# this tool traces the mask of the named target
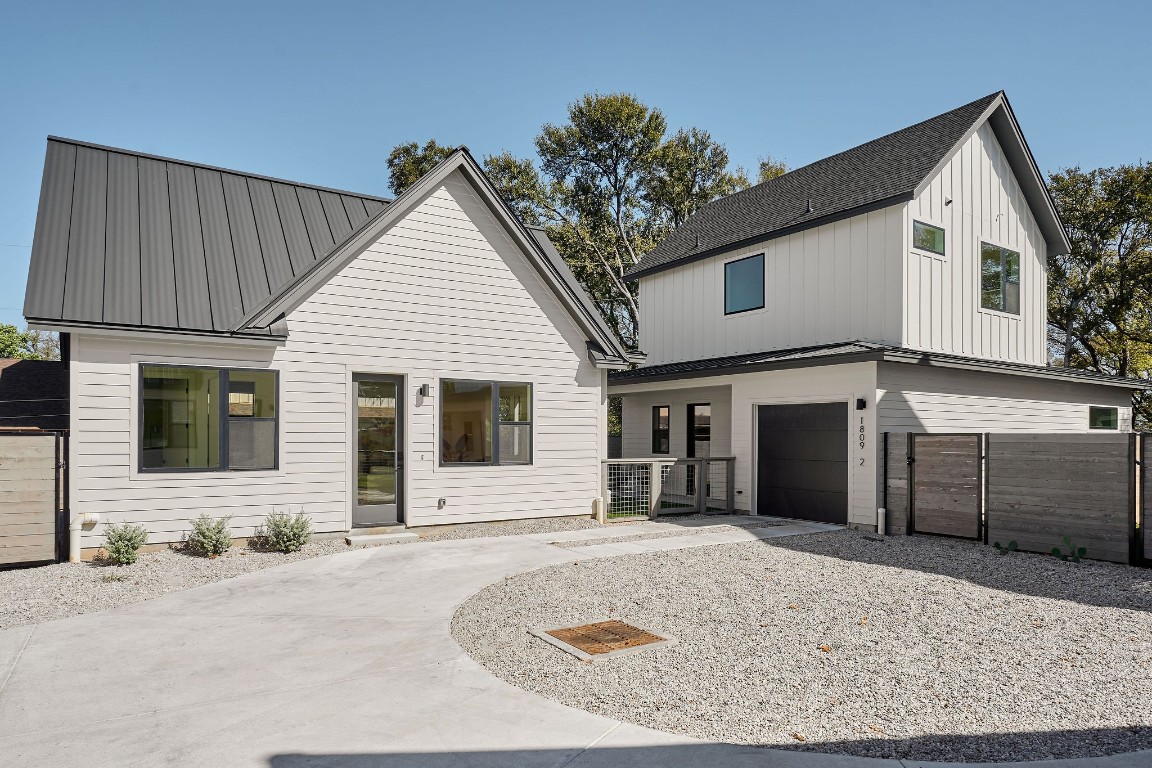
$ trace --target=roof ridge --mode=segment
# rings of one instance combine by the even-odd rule
[[[812,161],[766,181],[755,184],[743,189],[708,202],[700,211],[722,201],[743,195],[754,190],[765,188],[774,185],[792,175],[821,163],[827,162],[864,148],[870,145],[878,143],[898,134],[915,129],[958,112],[971,108],[981,103],[990,104],[996,97],[1004,95],[1005,91],[1001,90],[950,110],[938,114],[913,124],[898,129],[835,153]]]
[[[392,203],[392,198],[323,186],[229,168],[148,153],[57,136],[49,134],[47,141],[61,143],[124,155],[170,163],[243,177],[317,190],[336,194],[368,199],[387,204]]]

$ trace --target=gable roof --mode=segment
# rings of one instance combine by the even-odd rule
[[[232,332],[243,315],[328,254],[389,202],[386,198],[352,193],[64,139],[49,137],[24,310],[29,321],[54,321],[90,325],[200,332]],[[269,329],[244,332],[268,336]]]
[[[641,259],[625,276],[634,279],[734,249],[783,236],[914,199],[961,146],[986,121],[990,121],[1052,253],[1065,253],[1071,249],[1042,177],[1027,146],[1003,90],[937,116],[707,204]]]
[[[85,327],[263,339],[284,338],[284,317],[404,216],[457,169],[469,181],[598,349],[588,353],[602,367],[622,367],[642,356],[624,349],[597,311],[543,233],[530,233],[505,203],[465,147],[455,151],[402,194],[395,201],[58,138],[49,138],[24,310],[29,323],[58,327]]]

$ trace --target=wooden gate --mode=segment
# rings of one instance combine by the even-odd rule
[[[26,430],[14,431],[0,431],[0,566],[57,560],[58,550],[57,531],[66,532],[67,524],[59,525],[58,516],[63,514],[64,478],[62,464],[64,436],[59,433]]]
[[[911,493],[909,531],[981,540],[985,537],[982,510],[982,434],[916,434],[911,436],[910,453]]]

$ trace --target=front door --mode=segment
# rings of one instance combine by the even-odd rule
[[[353,507],[352,524],[355,528],[396,524],[402,521],[403,457],[403,379],[396,377],[357,375],[353,382],[356,392],[355,422],[357,495]]]

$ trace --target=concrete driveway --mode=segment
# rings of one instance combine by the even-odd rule
[[[571,709],[500,682],[465,655],[450,635],[450,620],[456,606],[481,588],[508,575],[573,559],[573,552],[550,546],[538,537],[509,537],[440,542],[354,551],[278,567],[119,609],[0,632],[0,764],[4,766],[257,766],[283,768],[302,766],[440,768],[459,766],[590,768],[602,766],[714,766],[718,768],[848,766],[879,768],[900,763],[698,742]],[[1135,755],[1091,764],[1136,766]]]

